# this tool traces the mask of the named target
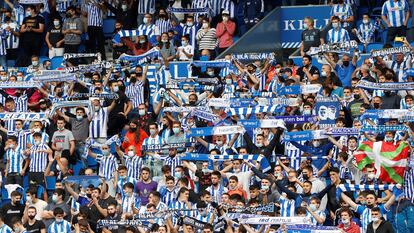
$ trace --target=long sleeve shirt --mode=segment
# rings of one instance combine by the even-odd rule
[[[226,23],[222,22],[217,24],[216,31],[216,35],[219,41],[219,48],[225,48],[230,47],[233,43],[233,37],[235,32],[236,26],[236,24],[232,21],[230,20]]]

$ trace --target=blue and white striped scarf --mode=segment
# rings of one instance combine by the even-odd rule
[[[196,67],[207,67],[222,68],[229,67],[231,65],[230,61],[222,59],[221,60],[205,61],[193,61],[193,62],[189,64],[192,65]]]
[[[36,76],[32,77],[33,82],[34,81],[43,82],[67,82],[71,81],[73,82],[77,80],[77,79],[75,74],[68,74],[62,73],[64,74],[52,75],[48,75]]]
[[[391,90],[389,91],[396,90],[413,90],[414,88],[414,82],[406,82],[402,83],[398,82],[392,82],[378,83],[370,82],[365,80],[361,80],[357,83],[356,87],[371,90]]]
[[[357,191],[367,191],[372,190],[376,191],[383,190],[395,190],[394,188],[398,185],[392,184],[386,184],[378,185],[380,184],[370,185],[360,185],[352,184],[344,183],[346,184],[341,184],[338,186],[337,187],[336,192],[336,196],[339,201],[339,197],[340,198],[342,192]]]
[[[142,55],[134,56],[123,54],[119,57],[119,60],[123,61],[127,61],[134,64],[135,65],[142,64],[146,62],[148,62],[152,59],[157,58],[159,58],[161,55],[160,51],[156,48],[153,48]]]
[[[167,7],[167,12],[177,14],[190,14],[203,13],[207,13],[211,10],[210,9],[206,7],[204,8],[175,8],[169,7],[168,9]]]
[[[266,112],[275,113],[279,113],[284,111],[284,106],[279,105],[275,105],[273,106],[269,106],[250,108],[230,108],[226,110],[227,115],[232,116],[236,115],[238,116],[242,116],[259,113],[268,113]]]
[[[266,172],[270,170],[272,168],[271,167],[268,160],[263,156],[259,155],[255,155],[250,154],[246,155],[211,155],[210,158],[211,160],[216,161],[236,160],[238,159],[243,160],[256,161],[260,163],[260,166],[263,172]]]

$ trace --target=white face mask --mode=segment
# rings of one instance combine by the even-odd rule
[[[154,129],[150,129],[150,133],[152,136],[156,135],[156,130]]]
[[[223,146],[224,142],[223,144],[223,141],[216,141],[216,144],[219,146]]]
[[[182,44],[183,46],[187,46],[188,44],[188,42],[183,40],[182,39]]]
[[[1,76],[0,79],[1,77],[1,81],[7,81],[8,77],[6,76]]]
[[[336,29],[339,27],[339,23],[332,23],[332,27]]]
[[[127,5],[123,4],[121,7],[123,11],[127,11]]]
[[[188,22],[186,24],[188,27],[192,27],[193,26],[193,22]]]
[[[375,174],[373,173],[371,173],[367,175],[367,179],[370,181],[374,180],[375,178]]]
[[[34,128],[33,131],[37,133],[41,131],[41,129],[39,128]]]
[[[162,39],[161,42],[166,43],[168,42],[168,39]]]
[[[305,30],[308,29],[308,25],[307,24],[303,24],[303,27]]]
[[[311,115],[312,111],[308,109],[304,109],[306,110],[303,110],[303,114],[306,115]]]
[[[76,116],[77,120],[81,121],[83,118],[83,116],[79,115]]]
[[[53,21],[54,25],[55,27],[56,25],[56,27],[60,25],[60,22],[58,21]]]
[[[232,80],[230,79],[226,79],[226,83],[227,85],[231,85],[232,84]]]
[[[144,18],[143,21],[144,24],[147,24],[149,20],[147,19],[149,18]]]
[[[139,43],[143,44],[144,43],[147,41],[143,40],[139,40]]]
[[[134,151],[129,151],[128,150],[127,155],[131,157],[135,155]]]
[[[17,76],[17,81],[23,81],[23,77],[21,76]]]
[[[363,23],[366,24],[370,23],[369,22],[369,19],[363,19]]]
[[[114,86],[113,89],[114,92],[118,92],[119,90],[119,86]]]
[[[376,223],[379,221],[379,218],[375,217],[373,217],[372,220],[375,224]]]
[[[312,211],[316,211],[317,209],[315,204],[310,204],[309,206],[311,210]]]
[[[319,147],[320,145],[320,141],[313,141],[312,143],[314,147]]]
[[[39,62],[40,61],[32,61],[32,65],[34,66],[38,66]]]
[[[326,77],[327,75],[328,74],[324,71],[322,71],[321,73],[321,77],[322,76]]]
[[[223,21],[228,21],[229,17],[228,16],[224,16],[222,17]]]
[[[342,223],[344,224],[348,224],[350,222],[349,219],[343,218],[342,219]]]

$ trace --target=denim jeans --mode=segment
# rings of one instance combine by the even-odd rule
[[[399,213],[396,213],[395,218],[395,225],[394,227],[396,231],[396,233],[410,233],[414,232],[414,205],[410,205],[406,207]]]

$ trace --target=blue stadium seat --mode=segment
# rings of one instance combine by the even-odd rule
[[[377,7],[375,8],[371,11],[371,12],[370,16],[373,17],[381,17],[382,7]]]
[[[116,20],[112,18],[108,18],[103,20],[103,31],[106,39],[107,38],[111,38],[114,32]]]
[[[375,50],[382,49],[383,45],[382,43],[371,43],[367,45],[367,51],[365,52],[370,53],[371,50]]]
[[[46,190],[49,192],[54,191],[56,186],[56,177],[54,176],[46,176],[45,179],[46,186]]]
[[[84,168],[82,162],[78,161],[73,167],[74,176],[80,175],[79,174],[81,169]]]
[[[39,59],[39,64],[43,64],[44,61],[49,60],[50,60],[49,57],[44,56],[40,56]]]
[[[358,49],[360,52],[364,51],[364,44],[360,43],[358,45]]]
[[[60,67],[62,67],[63,57],[59,56],[60,57],[54,57],[51,59],[51,63],[52,69],[56,69]]]
[[[29,186],[29,182],[28,175],[25,175],[23,178],[23,188],[27,188]]]
[[[14,67],[16,62],[16,60],[7,60],[7,66],[10,67]]]

